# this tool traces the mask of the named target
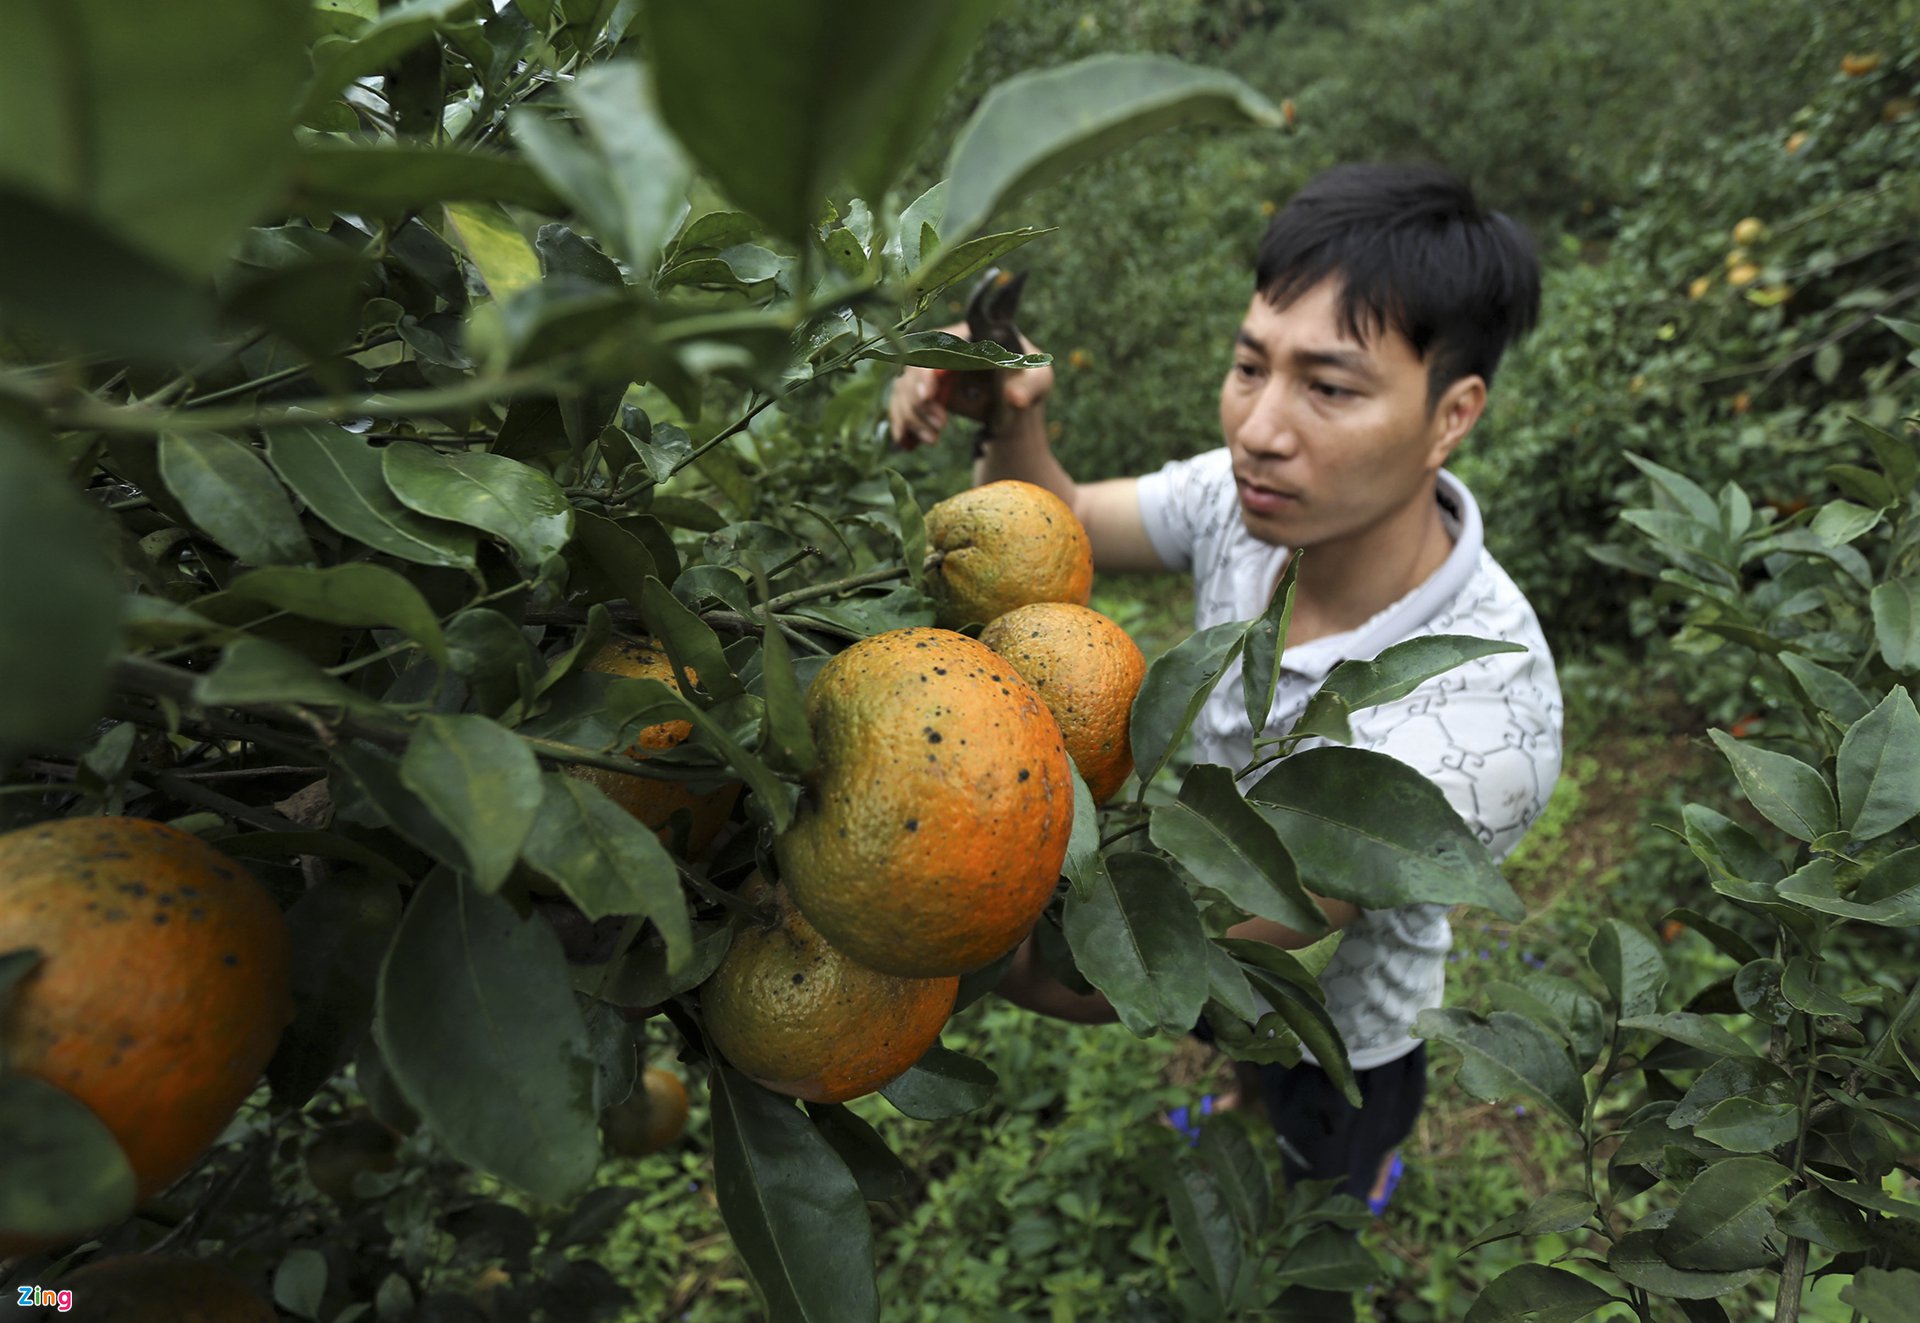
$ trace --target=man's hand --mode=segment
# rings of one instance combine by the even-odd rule
[[[939,397],[940,370],[907,366],[895,381],[889,400],[889,427],[897,447],[911,449],[936,442],[953,412]],[[1054,375],[1051,366],[1038,368],[1006,370],[993,373],[1000,387],[1001,399],[1009,415],[1008,426],[1014,425],[1022,415],[1038,410],[1053,387]],[[1043,352],[1022,334],[1019,353]],[[940,329],[960,337],[966,337],[967,327],[962,323]]]

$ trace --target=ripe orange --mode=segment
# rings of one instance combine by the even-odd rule
[[[671,814],[684,808],[691,817],[687,845],[689,856],[704,853],[727,819],[743,787],[736,780],[706,792],[693,791],[686,783],[573,765],[568,773],[592,784],[658,834],[663,844],[672,845]],[[680,689],[666,654],[650,641],[636,642],[619,639],[611,641],[586,669],[627,678],[655,679]],[[683,743],[692,733],[691,722],[676,720],[645,727],[625,755],[642,761],[651,754]]]
[[[885,973],[922,978],[964,973],[990,962],[1023,938],[1054,892],[1073,822],[1070,764],[1059,726],[1039,695],[998,655],[976,641],[950,631],[907,627],[856,642],[823,666],[807,693],[806,712],[820,757],[791,827],[776,844],[783,874],[797,905],[826,939],[854,960]]]
[[[1873,73],[1882,65],[1884,56],[1879,52],[1861,54],[1848,54],[1842,58],[1841,69],[1844,75],[1850,77],[1860,77]]]
[[[627,1098],[601,1112],[600,1123],[609,1150],[622,1156],[639,1157],[660,1151],[678,1140],[685,1130],[689,1114],[689,1101],[686,1089],[680,1078],[668,1070],[648,1067]]]
[[[945,629],[986,622],[1019,606],[1041,601],[1087,603],[1092,581],[1092,554],[1085,529],[1059,496],[1034,484],[1009,480],[976,487],[939,502],[925,513],[929,550],[940,558],[927,577],[936,608],[936,623]]]
[[[749,926],[737,934],[726,958],[699,992],[706,1027],[715,1048],[736,1068],[769,1089],[815,1102],[842,1102],[874,1091],[906,1071],[936,1042],[957,998],[958,977],[904,978],[882,973],[860,964],[830,944],[797,908],[783,886],[771,892],[756,878],[742,894],[751,899],[770,900],[775,914],[772,926]]]
[[[1743,247],[1751,246],[1764,237],[1766,230],[1765,224],[1759,218],[1750,216],[1738,222],[1733,228],[1731,235],[1734,245]]]
[[[42,960],[17,986],[0,1016],[0,1054],[13,1070],[42,1079],[82,1101],[116,1137],[132,1166],[139,1199],[155,1193],[182,1175],[218,1136],[257,1081],[292,1014],[287,931],[278,907],[246,870],[198,838],[150,820],[90,816],[23,828],[0,837],[0,948],[38,948]]]
[[[983,632],[979,641],[1001,655],[1036,689],[1060,725],[1067,749],[1097,804],[1115,794],[1134,767],[1129,736],[1131,708],[1145,676],[1146,664],[1138,645],[1115,622],[1091,608],[1064,603],[1041,603],[1024,606],[997,618]]]
[[[97,1323],[276,1323],[277,1315],[270,1304],[230,1270],[204,1261],[124,1255],[96,1261],[54,1282],[47,1291],[72,1291],[73,1316]]]

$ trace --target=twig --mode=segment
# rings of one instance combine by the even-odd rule
[[[768,604],[777,613],[800,603],[905,577],[907,573],[905,566],[873,570],[831,582],[798,589],[773,597]]]

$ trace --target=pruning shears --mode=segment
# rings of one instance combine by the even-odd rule
[[[1015,354],[1023,352],[1015,318],[1026,275],[989,267],[973,288],[966,307],[967,340],[971,342],[990,341]],[[1000,388],[1003,369],[987,368],[979,369],[937,369],[932,397],[954,414],[974,419],[983,425],[974,450],[977,458],[982,440],[999,432],[1003,420],[1004,406]]]

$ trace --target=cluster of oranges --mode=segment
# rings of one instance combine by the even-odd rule
[[[857,642],[823,666],[807,693],[806,714],[820,756],[793,824],[776,845],[780,883],[755,878],[744,894],[764,907],[767,922],[745,929],[699,996],[707,1030],[720,1055],[764,1086],[812,1101],[837,1102],[873,1091],[904,1072],[933,1045],[953,1008],[960,975],[989,964],[1023,941],[1055,891],[1072,829],[1074,792],[1069,767],[1076,764],[1096,801],[1112,794],[1133,769],[1126,725],[1146,667],[1137,646],[1116,624],[1086,606],[1093,566],[1085,531],[1060,498],[1032,484],[1008,481],[981,486],[934,506],[926,515],[937,628],[901,628]],[[978,641],[957,629],[986,621]]]

